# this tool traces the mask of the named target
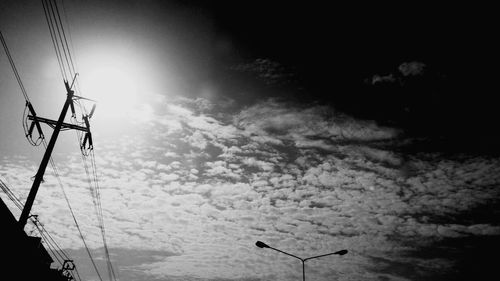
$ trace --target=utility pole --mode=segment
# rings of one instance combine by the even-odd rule
[[[68,81],[64,81],[67,92],[67,96],[58,120],[56,121],[44,118],[37,117],[31,105],[29,107],[31,115],[27,117],[34,122],[31,127],[32,129],[36,123],[36,127],[40,130],[39,122],[45,123],[54,128],[54,130],[49,142],[34,180],[30,191],[20,217],[18,223],[22,230],[26,224],[33,204],[38,190],[43,179],[44,174],[59,134],[62,129],[73,129],[83,131],[87,133],[90,138],[90,131],[89,127],[84,127],[63,122],[65,118],[69,107],[71,107],[73,117],[75,113],[74,110],[73,100],[75,97],[74,92],[69,85]]]

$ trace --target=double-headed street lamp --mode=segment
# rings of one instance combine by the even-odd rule
[[[255,245],[260,248],[269,248],[279,252],[293,257],[298,259],[302,262],[303,276],[303,281],[305,281],[305,262],[308,260],[322,257],[332,255],[344,255],[349,251],[345,250],[346,249],[335,252],[321,255],[310,257],[304,259],[299,257],[292,254],[290,254],[275,248],[269,246],[263,242],[259,241],[257,241]]]

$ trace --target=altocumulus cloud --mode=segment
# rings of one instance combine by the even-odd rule
[[[204,107],[194,108],[183,103],[170,103],[150,121],[141,125],[138,135],[124,137],[117,143],[96,138],[96,152],[101,181],[104,215],[112,251],[135,251],[136,260],[123,262],[124,273],[139,279],[236,280],[251,278],[258,280],[290,280],[301,275],[300,263],[274,252],[258,249],[253,245],[257,239],[303,257],[349,248],[349,255],[307,262],[307,270],[311,280],[410,280],[410,274],[403,270],[379,270],[396,262],[401,268],[418,264],[419,271],[411,273],[422,278],[438,272],[452,271],[454,262],[449,256],[436,256],[431,260],[407,253],[450,239],[469,237],[487,237],[500,234],[500,227],[486,218],[478,222],[460,216],[471,210],[488,204],[499,195],[500,170],[499,159],[465,157],[458,159],[439,158],[429,154],[419,154],[403,158],[391,146],[399,135],[397,130],[380,126],[371,121],[355,119],[319,105],[301,106],[271,99],[242,109],[238,112],[213,114],[210,102],[190,103]],[[55,180],[48,175],[35,205],[35,210],[64,248],[78,249],[80,244]],[[96,249],[100,246],[91,201],[79,155],[73,155],[64,159],[60,169],[69,195],[91,246]],[[23,158],[2,158],[0,175],[25,198],[33,163]],[[152,259],[136,253],[156,253]],[[118,264],[125,258],[118,255],[116,259]]]

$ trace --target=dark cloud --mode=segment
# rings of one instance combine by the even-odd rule
[[[388,74],[390,75],[384,75],[386,76],[380,75],[374,75],[371,79],[371,84],[381,83],[386,82],[390,83],[391,82],[396,82],[396,79],[393,74]]]
[[[268,59],[259,58],[254,61],[249,63],[242,63],[236,66],[232,67],[233,70],[240,72],[249,73],[254,75],[268,85],[285,85],[291,83],[295,79],[295,74],[279,63],[275,61]]]
[[[401,73],[404,76],[411,76],[422,75],[424,72],[426,65],[426,64],[417,61],[413,61],[411,62],[406,62],[401,64],[398,68],[398,69]]]
[[[234,119],[235,125],[249,135],[253,134],[274,140],[276,143],[280,143],[284,140],[292,140],[298,145],[307,146],[317,144],[321,144],[327,146],[332,144],[331,141],[369,141],[384,140],[395,138],[398,134],[397,130],[390,128],[377,126],[374,122],[362,120],[357,120],[338,112],[335,112],[328,107],[315,105],[308,107],[295,105],[275,100],[269,100],[242,110]]]
[[[395,71],[386,75],[382,75],[376,74],[371,77],[371,79],[364,80],[372,84],[383,83],[392,83],[399,82],[399,84],[404,85],[409,79],[405,77],[424,75],[424,71],[426,67],[425,63],[417,61],[412,61],[410,62],[404,62],[400,64],[397,68],[397,73],[395,69]]]

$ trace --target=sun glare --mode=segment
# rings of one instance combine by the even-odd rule
[[[136,116],[142,112],[141,108],[144,108],[145,104],[149,103],[148,97],[152,92],[150,76],[144,62],[127,53],[108,50],[103,49],[99,52],[90,53],[87,55],[86,64],[81,67],[82,73],[80,79],[85,96],[96,101],[98,110],[95,115],[97,119],[121,119],[125,118],[144,119],[143,116]]]
[[[115,66],[101,66],[90,73],[85,80],[85,88],[88,95],[94,97],[98,103],[100,108],[104,109],[106,111],[99,113],[109,115],[109,117],[120,117],[127,114],[129,111],[133,110],[135,105],[139,102],[138,98],[139,92],[139,84],[137,80],[137,75],[126,69]]]

